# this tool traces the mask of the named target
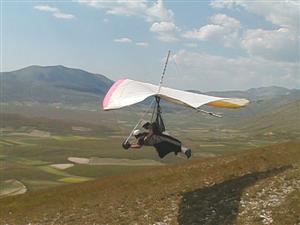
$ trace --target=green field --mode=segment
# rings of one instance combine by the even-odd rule
[[[143,167],[111,166],[101,166],[83,165],[77,164],[72,168],[65,170],[61,170],[50,167],[51,164],[68,163],[67,157],[95,157],[128,158],[132,159],[147,158],[157,159],[154,152],[149,149],[144,151],[135,152],[126,152],[121,149],[119,144],[122,140],[104,140],[96,137],[90,138],[74,136],[56,136],[48,138],[36,138],[1,136],[1,143],[11,143],[0,147],[0,168],[1,172],[0,181],[4,181],[10,179],[17,179],[25,184],[29,191],[41,188],[39,186],[47,187],[47,181],[50,186],[66,183],[82,182],[94,178],[124,173],[141,169]]]

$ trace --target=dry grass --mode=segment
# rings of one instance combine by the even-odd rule
[[[134,174],[116,177],[108,177],[98,181],[91,181],[84,183],[59,187],[15,197],[9,197],[0,201],[0,223],[19,224],[151,224],[178,224],[182,225],[189,224],[243,224],[238,222],[239,208],[244,191],[257,183],[264,187],[264,180],[278,176],[283,173],[294,172],[293,164],[300,162],[299,142],[291,142],[261,148],[245,152],[199,160],[190,160],[183,164],[156,168],[138,172]],[[292,200],[285,199],[282,204],[295,204]]]

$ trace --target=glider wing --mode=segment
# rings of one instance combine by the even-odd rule
[[[103,102],[103,109],[108,110],[117,109],[132,105],[141,102],[151,96],[157,96],[170,102],[181,105],[187,106],[193,108],[198,108],[203,105],[208,105],[217,107],[230,108],[239,108],[246,105],[250,102],[245,99],[241,99],[227,98],[217,97],[200,94],[184,91],[174,89],[165,87],[161,87],[159,93],[156,92],[160,89],[157,85],[153,85],[148,83],[141,82],[128,79],[122,79],[115,82],[105,96]]]

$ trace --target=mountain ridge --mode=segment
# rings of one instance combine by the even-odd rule
[[[84,92],[100,94],[101,95],[105,94],[114,81],[101,74],[88,72],[79,68],[72,68],[66,67],[62,65],[44,66],[36,65],[32,65],[17,70],[6,72],[0,73],[2,77],[1,82],[3,82],[3,86],[10,85],[18,85],[11,82],[20,82],[27,85],[29,81],[40,85],[44,82],[49,82],[48,86],[49,85],[53,85],[58,88],[66,89],[70,89],[76,91],[80,91]],[[255,98],[267,96],[269,97],[281,95],[286,95],[292,92],[296,92],[300,93],[300,89],[291,89],[283,87],[277,86],[263,86],[265,87],[251,88],[244,91],[239,90],[217,91],[212,91],[204,92],[197,90],[187,90],[196,93],[201,93],[211,95],[218,95],[222,97],[234,97],[232,96],[241,97],[250,96]],[[73,83],[69,82],[73,80],[68,80],[68,78],[76,78]],[[91,85],[94,81],[100,87],[95,87],[95,85]],[[92,77],[99,78],[98,80],[92,79]],[[87,82],[83,82],[85,77],[86,81]]]
[[[71,105],[99,102],[112,84],[113,82],[103,75],[90,73],[83,70],[69,68],[59,65],[61,66],[30,66],[16,71],[8,72],[4,72],[0,74],[1,78],[0,82],[3,89],[2,91],[3,95],[0,100],[3,102],[22,102],[26,101],[30,102],[51,103],[60,102],[66,104],[73,104]]]

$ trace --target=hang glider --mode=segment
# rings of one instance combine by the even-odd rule
[[[111,110],[118,109],[135,104],[141,102],[147,98],[152,96],[166,100],[166,101],[192,108],[197,109],[203,105],[207,105],[217,107],[228,108],[232,109],[246,106],[250,102],[246,99],[236,98],[229,98],[217,97],[185,91],[183,91],[165,87],[161,87],[148,83],[141,82],[129,79],[120,79],[115,82],[109,90],[106,95],[103,101],[103,110]]]
[[[217,117],[221,117],[220,115],[200,109],[199,108],[204,105],[226,108],[230,108],[232,109],[246,106],[250,102],[246,99],[217,97],[164,87],[162,85],[170,53],[169,50],[166,60],[162,75],[158,86],[148,83],[127,79],[121,79],[116,81],[109,90],[103,100],[102,106],[104,110],[114,110],[133,105],[143,101],[149,97],[153,97],[152,103],[146,112],[140,119],[122,145],[125,150],[131,147],[140,147],[146,143],[147,144],[155,147],[161,158],[163,158],[168,153],[173,152],[176,154],[180,151],[187,155],[188,159],[191,155],[191,149],[188,149],[182,146],[180,141],[177,141],[174,145],[174,138],[166,134],[166,128],[162,117],[162,113],[160,104],[160,100],[163,99],[169,102],[191,108],[204,113]],[[142,128],[148,130],[144,136],[140,137],[136,134],[141,134],[141,131],[136,129],[142,122],[145,115],[150,112],[154,99],[155,103],[152,112],[151,120],[142,126]],[[141,138],[143,139],[136,144],[132,145],[129,140],[133,135],[136,139]],[[148,124],[147,127],[144,125]]]

